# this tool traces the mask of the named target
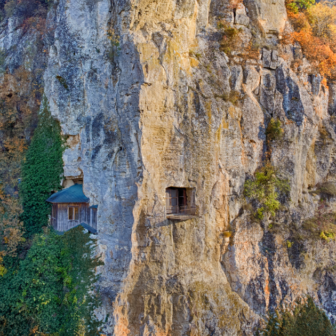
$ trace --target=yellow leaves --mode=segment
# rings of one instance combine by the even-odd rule
[[[3,259],[4,253],[2,252],[0,252],[0,276],[4,276],[7,272],[7,269],[4,267],[2,263],[3,263]]]
[[[328,242],[331,240],[334,240],[335,238],[335,234],[332,232],[325,231],[321,231],[320,236],[320,237]]]
[[[111,42],[114,45],[118,46],[120,42],[120,38],[115,32],[113,28],[111,28],[108,30],[107,37]]]
[[[336,77],[336,56],[334,52],[336,49],[336,7],[327,2],[310,5],[305,11],[298,13],[289,12],[289,16],[295,30],[290,36],[289,42],[293,44],[294,40],[300,44],[307,58],[316,69],[320,72],[322,76]]]
[[[331,39],[335,37],[336,28],[335,24],[336,20],[336,7],[329,3],[325,2],[323,3],[318,3],[312,6],[307,9],[307,17],[311,26],[314,35],[318,37]]]
[[[7,269],[1,264],[0,265],[0,276],[2,277],[7,273]]]
[[[223,233],[224,237],[229,238],[232,236],[232,232],[230,231],[224,231]]]
[[[36,326],[31,330],[31,334],[35,335],[38,331],[39,327],[38,329],[38,326]]]
[[[45,298],[46,294],[41,295],[39,298],[38,298],[40,302],[41,305],[43,306],[49,304],[51,302],[51,298]],[[38,280],[37,283],[39,282]]]
[[[14,256],[16,252],[16,249],[19,243],[23,241],[23,224],[20,220],[19,217],[22,212],[22,209],[18,199],[8,195],[4,195],[3,191],[0,188],[0,243],[2,243],[3,250],[0,255],[0,265],[1,267],[2,257],[6,255]]]

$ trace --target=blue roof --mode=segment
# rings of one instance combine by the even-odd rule
[[[93,208],[97,209],[98,207],[98,205],[93,205],[88,208]]]
[[[47,200],[47,202],[54,203],[87,203],[89,202],[89,198],[84,195],[83,190],[83,185],[81,184],[76,184],[66,189],[64,189],[50,196]]]
[[[96,234],[98,233],[96,229],[93,228],[85,223],[80,223],[82,224],[79,224],[68,230],[68,231],[79,226],[81,226],[85,229],[92,234]],[[63,235],[66,231],[65,232],[61,231],[55,230],[56,234],[61,235]]]

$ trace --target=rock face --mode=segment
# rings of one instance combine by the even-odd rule
[[[283,47],[276,41],[287,21],[284,1],[248,1],[235,7],[224,1],[190,0],[178,2],[87,0],[59,0],[49,11],[47,19],[48,33],[45,38],[48,59],[44,74],[44,91],[49,102],[52,114],[60,122],[69,146],[64,155],[64,172],[68,180],[83,179],[85,193],[98,208],[99,249],[105,264],[101,269],[100,286],[104,304],[97,314],[105,321],[104,332],[108,335],[252,335],[262,315],[279,304],[292,302],[301,295],[310,294],[326,311],[332,320],[336,317],[335,294],[335,243],[305,237],[303,241],[297,238],[305,218],[313,217],[320,197],[307,192],[318,183],[335,180],[335,83],[325,86],[319,76],[311,74],[308,63],[304,58],[300,70],[292,70],[291,65],[298,52],[291,46]],[[243,188],[245,180],[264,162],[268,150],[272,164],[290,180],[291,202],[286,201],[274,224],[253,222],[244,207]],[[195,188],[197,216],[183,221],[169,220],[166,216],[166,187]],[[238,29],[244,46],[248,46],[255,28],[268,46],[261,49],[259,57],[236,53],[225,53],[221,45],[223,22]],[[266,128],[271,117],[281,120],[284,130],[282,141],[266,142]],[[224,231],[233,231],[232,238],[226,237]]]

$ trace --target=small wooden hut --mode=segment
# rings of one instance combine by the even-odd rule
[[[52,203],[52,225],[54,229],[60,232],[64,232],[76,226],[81,225],[87,229],[92,233],[97,233],[97,205],[89,206],[89,198],[84,195],[83,190],[83,184],[76,184],[68,188],[62,190],[50,196],[47,201],[48,202]]]

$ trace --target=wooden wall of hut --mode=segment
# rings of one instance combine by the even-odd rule
[[[88,208],[90,206],[86,203],[54,203],[52,209],[52,225],[55,230],[63,232],[68,230],[74,227],[79,224],[84,223],[89,225],[95,229],[97,229],[97,209]],[[69,208],[73,208],[78,207],[78,219],[69,219]]]

